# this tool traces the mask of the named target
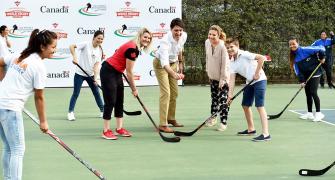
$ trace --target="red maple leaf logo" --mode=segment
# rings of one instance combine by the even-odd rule
[[[131,58],[136,58],[136,56],[137,56],[135,52],[133,52],[130,54]]]

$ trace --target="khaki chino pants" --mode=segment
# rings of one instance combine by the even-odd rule
[[[155,58],[153,62],[154,72],[155,70],[156,77],[158,81],[160,89],[159,107],[160,125],[163,126],[167,126],[167,120],[175,120],[176,106],[176,101],[178,94],[178,87],[177,80],[170,76],[165,69],[161,67],[160,61],[156,58]],[[173,71],[177,72],[177,63],[173,63],[175,64],[170,64],[170,66],[173,70]]]

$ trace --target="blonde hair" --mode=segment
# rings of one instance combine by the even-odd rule
[[[224,41],[226,41],[226,33],[224,32],[223,31],[221,27],[217,25],[212,25],[209,29],[209,30],[213,30],[218,32],[219,38],[220,39]]]
[[[138,32],[134,40],[138,48],[139,49],[140,49],[147,53],[149,52],[151,48],[153,35],[152,34],[148,29],[144,27],[145,28],[141,28]],[[141,37],[146,33],[150,34],[151,38],[151,40],[148,46],[143,48],[142,50],[141,47]]]

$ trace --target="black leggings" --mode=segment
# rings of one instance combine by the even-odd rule
[[[333,60],[331,56],[329,58],[327,55],[326,60],[326,62],[321,65],[323,69],[326,73],[327,81],[328,85],[331,85],[332,83],[332,72]],[[320,80],[320,84],[323,85],[325,84],[324,75],[323,70],[321,76]]]
[[[316,111],[316,112],[320,112],[320,100],[317,93],[319,83],[320,79],[320,76],[316,77],[312,77],[307,83],[305,87],[305,91],[307,103],[308,112],[312,112],[313,100],[314,100]]]
[[[211,101],[212,99],[211,108],[211,114],[215,114],[218,110],[220,115],[220,120],[225,126],[227,123],[227,122],[229,107],[227,103],[228,96],[228,92],[229,88],[228,89],[228,84],[226,84],[221,88],[223,89],[219,89],[219,81],[213,80],[212,79],[210,84],[211,86]]]
[[[123,113],[124,91],[124,87],[122,77],[122,73],[119,72],[106,62],[105,61],[102,65],[100,72],[101,84],[103,93],[104,103],[105,101],[104,108],[103,119],[108,120],[112,119],[111,118],[111,114],[113,110],[113,108],[115,108],[114,112],[114,116],[119,118],[123,117]]]

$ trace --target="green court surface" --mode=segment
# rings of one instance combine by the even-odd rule
[[[191,137],[183,137],[179,143],[171,143],[163,142],[154,129],[152,124],[136,99],[132,97],[128,87],[125,87],[125,111],[143,110],[141,116],[125,116],[125,127],[132,132],[134,136],[130,138],[120,138],[115,141],[101,139],[103,121],[98,117],[99,112],[94,100],[93,96],[88,88],[83,88],[79,97],[75,111],[77,120],[69,123],[66,119],[67,110],[72,88],[51,88],[45,90],[47,105],[47,112],[50,129],[83,159],[100,172],[109,180],[254,180],[312,180],[317,179],[328,180],[335,179],[335,168],[330,170],[321,177],[303,177],[298,175],[298,171],[303,168],[314,169],[323,169],[335,160],[335,126],[321,122],[317,123],[298,119],[299,115],[288,111],[292,109],[307,109],[304,91],[300,93],[281,117],[269,122],[272,140],[268,142],[252,142],[250,136],[246,137],[236,136],[237,131],[246,129],[246,123],[242,109],[240,105],[242,94],[231,105],[227,131],[221,132],[215,131],[215,127],[204,127]],[[23,180],[89,180],[99,179],[55,141],[47,135],[41,133],[39,129],[28,116],[24,116],[26,143],[26,151],[24,159]],[[179,94],[177,106],[177,120],[186,126],[177,130],[192,131],[210,115],[210,88],[206,86],[187,86],[179,88]],[[290,100],[300,87],[297,83],[293,85],[268,85],[266,100],[266,107],[268,114],[272,115],[280,112]],[[151,87],[139,87],[140,97],[152,116],[156,123],[158,123],[158,106],[159,90],[157,86]],[[335,90],[325,89],[320,89],[321,109],[334,109],[334,98]],[[255,122],[257,133],[261,132],[260,122],[257,110],[253,108]],[[26,108],[36,115],[32,97],[26,104]],[[115,123],[112,118],[112,127],[115,128]],[[238,86],[235,92],[242,87]]]

